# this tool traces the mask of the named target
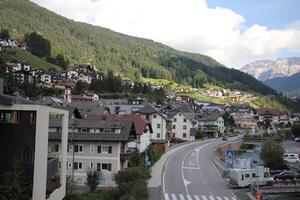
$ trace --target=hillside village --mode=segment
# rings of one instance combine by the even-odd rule
[[[151,21],[160,16],[143,18],[142,8],[135,11],[127,8],[130,2],[111,7],[109,1],[104,1],[103,15],[95,15],[99,5],[92,7],[94,0],[82,5],[69,1],[57,1],[59,9],[71,16],[59,16],[53,8],[41,7],[41,0],[1,0],[0,5],[0,128],[1,132],[0,149],[0,200],[186,200],[221,200],[282,199],[289,200],[285,194],[297,192],[295,196],[300,196],[300,100],[289,98],[287,94],[244,72],[235,65],[226,62],[215,55],[220,55],[230,62],[245,62],[252,53],[251,58],[268,55],[274,35],[283,41],[277,48],[282,49],[289,39],[300,36],[294,33],[291,37],[281,37],[287,32],[291,35],[293,28],[286,30],[257,23],[251,27],[242,26],[253,22],[247,16],[208,0],[197,2],[174,2],[174,6],[150,1],[145,4],[151,16],[151,8],[157,12],[176,11],[175,15],[162,16],[163,25],[157,30],[153,29]],[[167,39],[151,38],[145,39],[129,32],[115,32],[127,27],[125,22],[120,29],[116,25],[123,21],[126,14],[130,14],[132,19],[139,17],[129,28],[135,31],[142,25],[147,27],[145,31],[157,31]],[[101,16],[113,21],[114,28],[97,26],[80,21],[87,11],[97,24]],[[194,14],[179,15],[189,8],[175,5],[198,5],[192,9],[198,13],[193,17],[201,26],[195,27],[191,18]],[[259,77],[279,76],[268,67]],[[179,40],[167,34],[166,28],[180,28],[171,34],[179,34]],[[233,37],[222,30],[229,24],[234,28]],[[107,17],[114,8],[118,8],[118,17]],[[228,16],[236,22],[217,24]],[[65,9],[75,12],[78,19],[68,18],[73,15]],[[146,2],[133,2],[132,9]],[[203,36],[210,32],[213,38]],[[209,18],[217,13],[212,22]],[[139,23],[140,18],[148,23]],[[184,48],[191,43],[193,48]],[[172,45],[174,39],[179,46]],[[291,64],[300,60],[292,59]],[[204,6],[200,13],[196,10]],[[289,47],[285,51],[296,50]],[[273,55],[277,50],[271,48]],[[145,35],[157,35],[153,32]],[[43,4],[53,4],[49,1]],[[188,35],[183,34],[187,29]],[[283,70],[281,65],[277,68]]]

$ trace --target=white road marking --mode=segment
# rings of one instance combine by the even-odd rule
[[[215,200],[211,192],[210,193],[209,199],[211,200]]]
[[[185,199],[183,195],[184,194],[179,194],[180,200],[185,200]]]
[[[232,197],[232,200],[238,200],[234,197]]]
[[[175,194],[174,193],[170,194],[172,195],[172,199],[175,200],[177,200],[177,198]]]
[[[197,169],[198,170],[200,168],[194,167],[183,167],[183,169]]]
[[[191,196],[192,195],[187,194],[187,196],[188,200],[193,200]]]
[[[201,195],[201,198],[204,200],[208,200],[206,196],[205,195]]]
[[[169,197],[167,193],[165,193],[164,198],[165,196],[165,200],[169,200]]]
[[[218,199],[216,200],[221,200],[223,199],[219,196],[215,197]]]
[[[222,197],[226,200],[229,200],[229,198],[227,197]]]
[[[194,197],[196,200],[200,200],[199,196],[198,195],[194,195]]]

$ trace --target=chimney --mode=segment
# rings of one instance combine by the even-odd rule
[[[0,94],[4,94],[3,93],[4,82],[2,78],[0,78]]]

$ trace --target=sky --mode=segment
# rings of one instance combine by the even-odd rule
[[[283,57],[300,56],[300,0],[62,0],[31,0],[34,2],[67,18],[100,26],[122,33],[154,40],[165,44],[177,49],[191,52],[204,54],[212,57],[228,67],[238,68],[252,61],[262,59],[275,59],[279,57]]]

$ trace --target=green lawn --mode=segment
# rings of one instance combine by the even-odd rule
[[[176,82],[165,79],[160,79],[150,78],[146,78],[142,77],[141,80],[144,83],[156,84],[164,86],[167,91],[165,92],[168,92],[172,90],[173,90],[179,86],[180,85],[176,83]],[[166,87],[167,85],[167,89]]]
[[[4,58],[5,60],[12,61],[16,60],[22,62],[26,62],[26,63],[31,65],[31,67],[36,68],[41,68],[46,70],[47,71],[61,71],[61,68],[58,66],[50,63],[43,59],[31,54],[30,52],[19,49],[5,49],[1,54],[0,52],[0,57]]]

